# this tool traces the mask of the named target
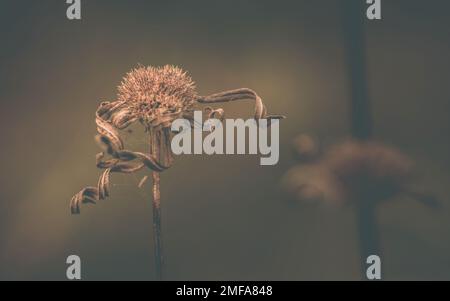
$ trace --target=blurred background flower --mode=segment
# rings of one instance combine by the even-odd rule
[[[357,141],[351,139],[331,146],[325,150],[324,154],[318,154],[318,146],[309,135],[302,134],[295,139],[293,145],[298,159],[302,163],[288,171],[283,181],[286,190],[301,201],[323,201],[336,205],[342,205],[354,202],[379,202],[391,199],[399,194],[414,198],[430,206],[437,207],[438,203],[431,193],[426,193],[424,188],[417,188],[414,181],[418,175],[414,175],[413,161],[399,150],[374,141]]]

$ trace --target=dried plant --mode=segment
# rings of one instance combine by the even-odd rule
[[[413,183],[414,175],[413,162],[408,156],[396,149],[375,141],[365,141],[351,140],[329,147],[321,156],[314,152],[315,156],[307,155],[308,161],[304,160],[307,148],[317,150],[317,146],[311,147],[312,140],[303,136],[295,139],[295,149],[303,164],[293,168],[288,172],[283,181],[285,188],[301,201],[323,201],[333,204],[346,204],[360,202],[381,202],[398,195],[404,195],[418,200],[430,206],[437,206],[438,204],[435,198],[429,194],[417,189]],[[303,140],[303,145],[298,143]]]
[[[133,173],[145,168],[152,170],[153,220],[154,238],[156,269],[157,278],[161,280],[163,266],[161,222],[160,183],[160,173],[170,167],[173,162],[173,156],[170,146],[172,135],[170,128],[173,121],[179,118],[190,120],[193,127],[193,113],[195,104],[207,104],[249,99],[255,101],[254,119],[279,119],[283,116],[269,116],[261,99],[254,91],[245,88],[223,92],[207,96],[201,96],[197,95],[195,84],[187,74],[178,67],[167,65],[163,67],[149,67],[139,66],[128,73],[119,86],[117,100],[112,102],[102,102],[96,112],[97,135],[96,140],[103,150],[96,157],[96,163],[97,167],[104,170],[100,177],[96,187],[86,187],[76,194],[70,201],[71,213],[76,214],[80,212],[80,203],[94,203],[109,196],[110,191],[109,186],[111,173]],[[149,154],[125,149],[124,144],[119,132],[138,120],[149,134]],[[204,108],[208,118],[223,118],[224,114],[223,109]],[[138,185],[141,186],[147,177],[146,175]]]
[[[419,201],[433,208],[440,206],[438,200],[431,194],[415,185],[415,177],[412,160],[407,156],[398,150],[372,140],[363,141],[352,139],[326,149],[323,155],[318,152],[318,148],[313,139],[306,137],[300,137],[295,140],[295,149],[298,157],[302,163],[288,171],[283,180],[284,187],[298,199],[314,203],[321,202],[333,205],[352,204],[357,210],[357,218],[361,256],[361,263],[364,273],[367,255],[380,254],[379,241],[379,234],[376,216],[376,210],[379,203],[391,199],[396,196],[405,196]]]

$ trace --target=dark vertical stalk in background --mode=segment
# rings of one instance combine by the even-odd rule
[[[372,123],[371,108],[368,94],[367,81],[366,58],[365,38],[364,23],[366,19],[366,12],[367,8],[365,2],[361,0],[342,0],[342,13],[346,59],[350,88],[350,107],[351,131],[353,138],[364,141],[372,138]],[[370,255],[380,255],[379,241],[376,218],[375,200],[372,200],[372,196],[363,194],[364,199],[356,200],[359,236],[362,268],[363,275],[365,275],[366,263],[366,258]]]

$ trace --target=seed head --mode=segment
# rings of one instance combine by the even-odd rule
[[[131,112],[138,116],[141,121],[151,122],[158,117],[163,117],[170,114],[176,114],[190,109],[193,105],[197,97],[194,81],[181,69],[174,66],[167,65],[162,67],[148,67],[140,66],[127,73],[122,82],[118,88],[118,100],[124,102]]]

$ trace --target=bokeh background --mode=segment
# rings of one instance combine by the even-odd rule
[[[280,179],[296,162],[291,155],[290,142],[297,134],[310,133],[325,144],[339,141],[349,135],[349,84],[343,41],[341,1],[324,0],[269,1],[261,0],[231,1],[82,1],[82,21],[67,21],[65,1],[1,0],[0,5],[0,129],[1,133],[0,214],[0,280],[65,280],[66,256],[76,254],[82,258],[82,277],[86,280],[153,280],[154,276],[150,188],[148,182],[141,190],[136,187],[141,176],[113,175],[112,197],[93,206],[83,206],[80,216],[70,216],[69,200],[82,186],[96,184],[100,172],[94,164],[98,148],[93,139],[95,133],[94,112],[101,100],[114,100],[122,76],[136,64],[153,65],[175,64],[187,70],[197,83],[199,94],[206,94],[239,87],[250,87],[262,96],[270,112],[288,115],[281,125],[280,164],[270,167],[259,166],[259,156],[180,156],[173,167],[162,175],[163,236],[166,261],[165,279],[171,280],[361,280],[355,212],[351,206],[333,209],[314,206],[290,205],[290,197],[280,188]],[[414,158],[421,184],[436,193],[443,204],[440,210],[432,210],[406,198],[394,198],[380,207],[378,214],[383,254],[383,278],[389,280],[450,280],[450,160],[449,125],[450,101],[450,22],[448,1],[382,0],[382,21],[365,22],[369,96],[372,102],[375,135],[378,140],[397,147]],[[224,105],[228,116],[251,116],[254,104],[244,102]],[[129,142],[134,149],[145,148],[146,137],[136,135]]]

